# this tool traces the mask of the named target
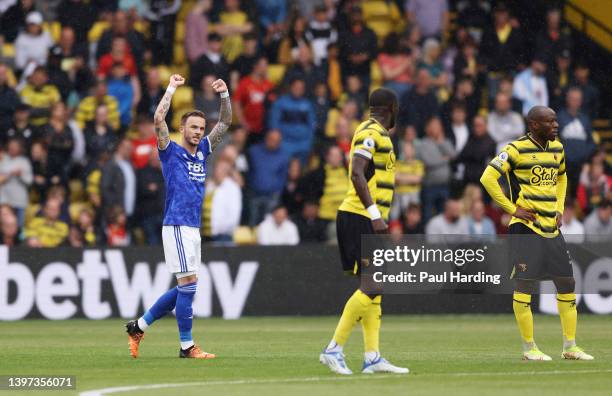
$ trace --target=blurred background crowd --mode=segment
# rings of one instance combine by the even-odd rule
[[[609,159],[606,154],[610,109],[601,90],[585,38],[565,23],[562,1],[407,0],[0,0],[0,234],[3,244],[35,247],[160,244],[165,193],[152,119],[171,73],[182,73],[190,82],[176,91],[168,118],[173,140],[180,142],[179,123],[181,115],[194,107],[205,112],[210,130],[219,116],[219,99],[210,86],[217,77],[229,82],[235,119],[230,134],[209,161],[201,234],[206,240],[225,243],[291,244],[335,241],[334,218],[348,188],[347,162],[353,131],[367,115],[367,93],[380,85],[392,89],[399,97],[399,114],[393,138],[396,156],[396,187],[389,225],[392,233],[468,234],[493,236],[504,233],[510,217],[490,202],[478,181],[488,162],[505,144],[525,134],[524,114],[534,105],[549,105],[557,111],[560,137],[565,146],[569,183],[563,230],[570,240],[612,238],[612,199]]]

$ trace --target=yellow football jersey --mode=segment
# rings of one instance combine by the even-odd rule
[[[395,155],[389,133],[379,122],[371,118],[359,125],[354,135],[350,149],[349,176],[352,171],[352,163],[353,155],[360,155],[371,160],[366,170],[365,175],[368,182],[368,188],[373,201],[378,207],[384,220],[388,219],[391,203],[393,198],[395,178]],[[349,183],[349,189],[346,197],[340,206],[339,210],[355,213],[370,218],[369,214],[358,196],[353,183]]]
[[[550,141],[543,147],[528,135],[516,140],[505,147],[500,154],[489,163],[489,168],[493,168],[502,176],[506,176],[508,181],[510,198],[513,208],[503,208],[510,212],[516,206],[533,210],[536,215],[536,220],[532,222],[512,217],[510,224],[521,222],[540,235],[547,237],[552,237],[558,235],[559,231],[556,225],[557,212],[562,213],[564,204],[566,183],[559,183],[558,179],[566,179],[565,173],[566,169],[564,149],[562,143],[556,140]]]

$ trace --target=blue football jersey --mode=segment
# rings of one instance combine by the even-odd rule
[[[206,166],[206,160],[211,151],[210,141],[205,137],[199,144],[195,155],[191,155],[185,148],[171,140],[165,150],[158,150],[166,189],[165,210],[163,225],[180,225],[200,228],[202,204],[205,192]]]

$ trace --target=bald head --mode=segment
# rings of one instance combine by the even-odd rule
[[[557,135],[558,126],[556,114],[551,108],[544,106],[534,106],[528,113],[526,118],[529,132],[542,141],[550,140],[551,141],[556,139]]]

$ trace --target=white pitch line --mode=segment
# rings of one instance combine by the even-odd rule
[[[376,380],[394,378],[403,378],[403,376],[397,375],[375,375],[373,376],[361,376],[353,377],[349,376],[337,377],[315,377],[293,378],[271,379],[251,379],[224,381],[208,381],[177,383],[156,384],[115,387],[106,388],[81,392],[79,396],[100,396],[110,394],[128,392],[138,390],[145,390],[199,386],[222,385],[268,384],[283,383],[297,383],[318,382],[341,381],[352,381],[364,379],[371,380]],[[612,373],[612,369],[588,369],[586,370],[560,370],[538,371],[491,372],[469,372],[447,373],[431,373],[415,374],[409,375],[418,377],[437,376],[466,377],[473,376],[488,376],[529,375],[533,376],[540,375],[547,375],[603,373]]]

